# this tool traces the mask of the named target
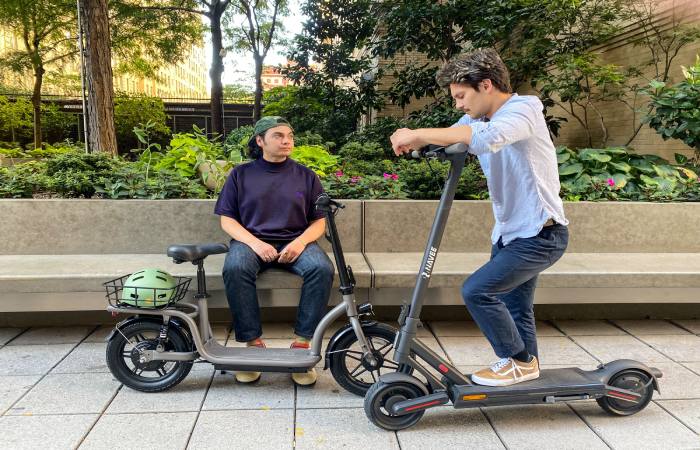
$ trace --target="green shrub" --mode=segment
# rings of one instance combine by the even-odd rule
[[[197,175],[197,167],[205,161],[214,161],[218,159],[226,159],[223,147],[220,142],[209,140],[204,131],[193,125],[193,132],[189,133],[178,133],[173,136],[166,152],[158,160],[155,164],[155,170],[172,170],[177,171],[182,177],[192,178]]]
[[[398,164],[398,171],[399,175],[406,185],[408,196],[413,199],[435,199],[440,198],[449,170],[449,163],[435,161],[402,159]],[[483,199],[488,198],[486,180],[477,161],[470,157],[460,177],[456,192],[455,199]]]
[[[687,68],[682,67],[685,80],[675,85],[667,87],[665,83],[658,81],[652,81],[647,92],[651,97],[650,104],[653,108],[653,112],[644,120],[665,140],[671,138],[681,140],[695,151],[695,164],[700,166],[700,56],[698,56],[694,65]]]
[[[115,125],[115,129],[117,137],[117,145],[120,153],[126,153],[139,146],[139,142],[134,134],[134,128],[152,121],[153,125],[151,140],[164,145],[167,141],[170,135],[170,129],[166,123],[167,119],[162,99],[155,97],[150,97],[143,95],[125,96],[121,95],[115,98],[114,105]]]
[[[351,176],[339,171],[321,181],[325,190],[332,198],[359,199],[403,199],[407,198],[404,182],[400,180],[398,174],[386,173],[381,176],[372,175],[364,176]]]
[[[698,178],[697,174],[689,168],[672,164],[657,155],[641,155],[628,153],[626,149],[619,147],[613,147],[602,149],[584,149],[577,151],[561,146],[557,151],[562,197],[567,200],[636,200],[640,201],[649,200],[656,201],[683,200],[688,189],[693,190]]]
[[[46,162],[42,161],[33,161],[6,168],[0,166],[0,198],[32,198],[34,194],[44,193],[49,190],[50,181],[46,174]]]
[[[291,155],[292,159],[314,171],[322,179],[330,175],[338,169],[338,157],[330,154],[325,148],[319,145],[309,145],[307,146],[299,146],[295,147]]]

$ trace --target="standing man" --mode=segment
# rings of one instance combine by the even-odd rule
[[[215,213],[221,216],[221,227],[232,239],[224,264],[223,275],[227,298],[232,312],[236,340],[249,346],[264,347],[256,287],[256,280],[259,273],[271,267],[279,267],[301,276],[303,283],[295,328],[295,339],[291,348],[309,348],[309,342],[318,323],[326,311],[334,274],[334,265],[316,242],[325,232],[325,217],[315,209],[315,201],[322,192],[321,182],[314,172],[289,158],[294,148],[294,136],[292,126],[282,117],[270,116],[260,119],[255,125],[254,134],[249,143],[250,156],[254,161],[235,167],[229,176],[216,203]],[[313,368],[305,373],[293,373],[292,378],[298,385],[310,385],[316,383],[317,373]],[[258,381],[261,372],[239,372],[235,373],[237,381],[247,383]]]
[[[449,91],[464,116],[449,129],[399,129],[390,138],[396,155],[431,144],[446,146],[457,143],[468,144],[470,153],[477,155],[486,178],[495,219],[491,240],[492,244],[491,259],[463,283],[462,295],[467,308],[500,359],[490,367],[475,372],[471,379],[478,384],[493,386],[505,386],[540,377],[533,303],[538,274],[555,263],[563,255],[568,243],[568,224],[559,195],[560,187],[556,154],[545,120],[541,101],[536,96],[519,96],[511,91],[508,71],[495,49],[481,49],[459,57],[447,63],[437,74],[438,84]]]

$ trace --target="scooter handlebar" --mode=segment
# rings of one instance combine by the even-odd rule
[[[466,144],[461,143],[457,143],[446,147],[442,146],[433,145],[429,145],[413,151],[411,152],[411,156],[416,159],[420,158],[435,157],[441,154],[444,155],[451,155],[464,153],[468,152],[469,148]]]

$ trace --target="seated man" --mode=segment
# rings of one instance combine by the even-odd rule
[[[250,156],[254,161],[235,167],[229,176],[216,203],[215,213],[221,216],[221,228],[233,238],[222,271],[228,302],[232,312],[236,340],[251,346],[264,347],[256,287],[256,279],[259,273],[271,267],[279,267],[301,276],[303,283],[294,333],[296,337],[291,348],[309,348],[309,342],[318,323],[326,311],[334,274],[334,267],[326,253],[314,242],[325,233],[325,217],[315,209],[315,202],[322,190],[320,181],[314,172],[289,158],[294,146],[294,138],[292,126],[282,117],[268,116],[255,123],[254,134],[249,143]],[[316,382],[317,374],[313,368],[307,372],[291,374],[294,382],[301,385],[310,385]],[[258,381],[261,372],[236,372],[236,380],[245,383]]]

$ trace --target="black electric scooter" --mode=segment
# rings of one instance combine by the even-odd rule
[[[529,404],[551,404],[575,400],[595,399],[604,410],[611,414],[621,416],[632,415],[644,409],[651,400],[654,389],[659,390],[657,381],[662,375],[660,371],[635,360],[616,360],[590,371],[574,368],[542,370],[538,379],[503,387],[492,387],[473,384],[470,379],[418,340],[416,334],[424,297],[428,286],[459,179],[466,161],[468,146],[459,143],[446,147],[427,147],[413,153],[414,157],[434,158],[443,161],[450,161],[451,165],[417,278],[410,306],[404,303],[399,318],[400,329],[394,344],[394,361],[400,364],[399,371],[381,375],[380,380],[370,388],[365,396],[364,407],[367,416],[378,427],[388,430],[398,430],[408,428],[419,421],[426,409],[451,403],[455,409],[502,405]],[[414,376],[414,372],[421,374],[428,382],[423,382]],[[441,375],[435,375],[425,367],[431,368]]]

